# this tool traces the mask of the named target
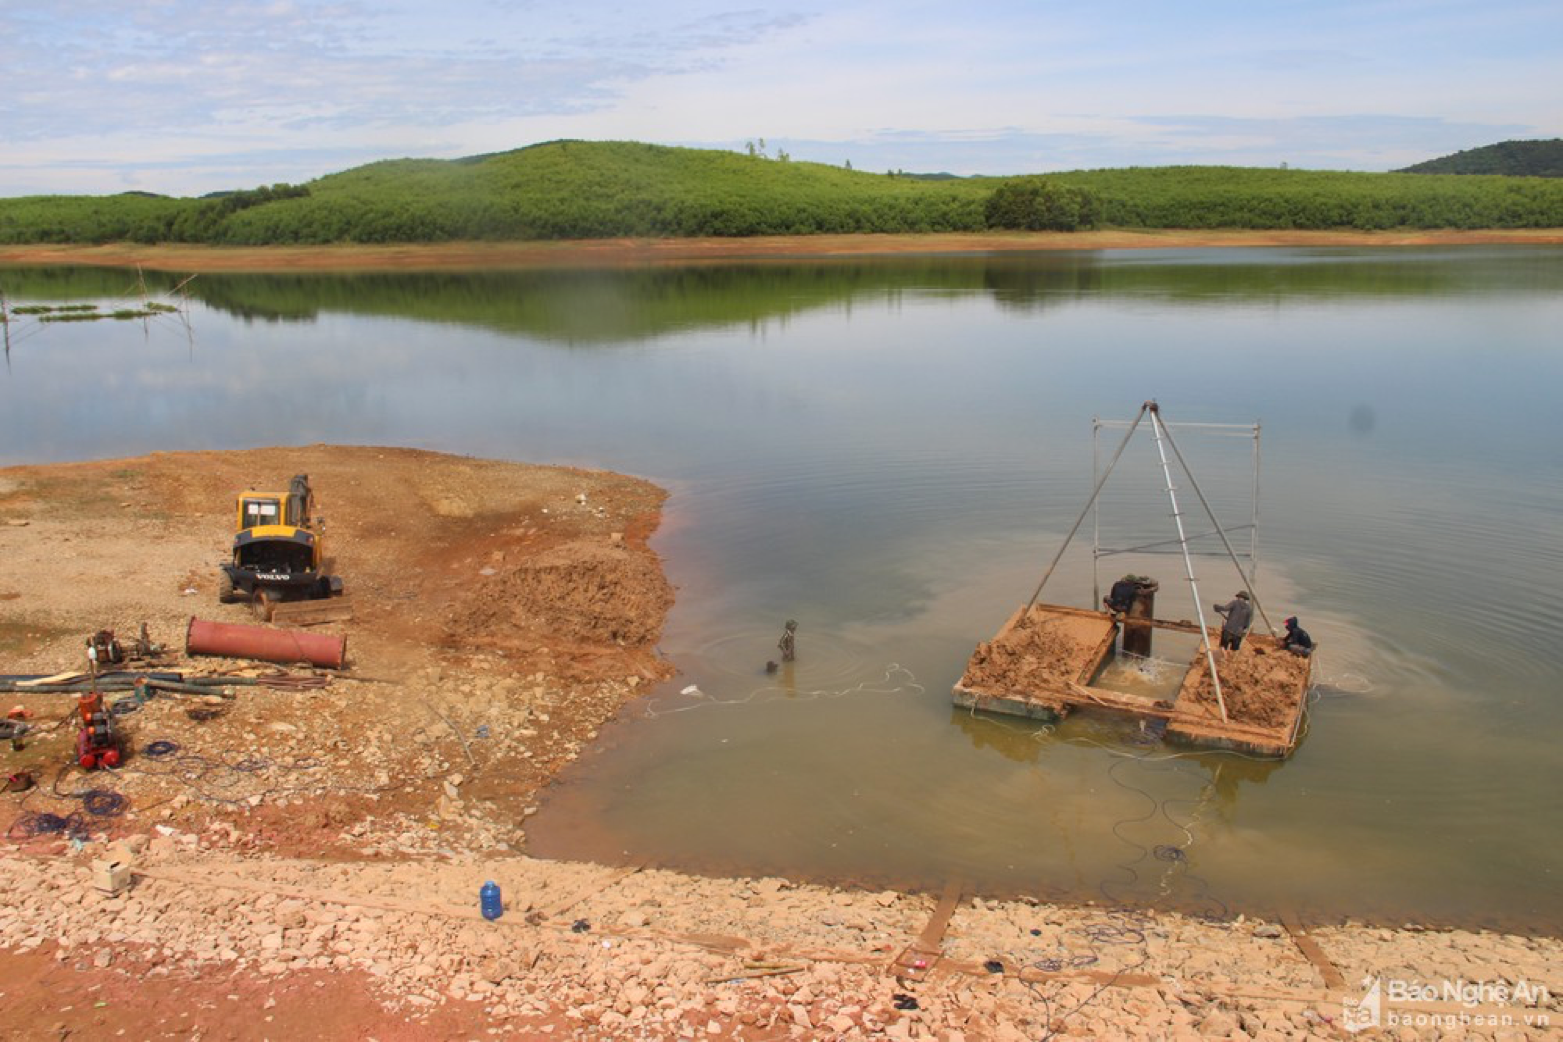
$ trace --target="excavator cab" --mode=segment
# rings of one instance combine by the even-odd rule
[[[262,527],[293,527],[312,528],[315,520],[312,516],[314,508],[313,492],[306,474],[293,476],[286,494],[246,492],[238,497],[238,531]]]
[[[238,529],[242,530],[285,524],[285,499],[270,495],[247,493],[239,497],[239,514]]]

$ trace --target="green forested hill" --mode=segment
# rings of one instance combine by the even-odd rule
[[[1515,140],[1463,151],[1408,167],[1400,172],[1422,174],[1481,174],[1519,176],[1563,177],[1563,139],[1545,140]]]
[[[1081,171],[1043,177],[924,179],[734,153],[619,142],[562,141],[467,159],[384,161],[323,177],[302,186],[279,185],[196,200],[128,195],[101,197],[42,196],[0,200],[0,243],[181,242],[238,245],[419,242],[626,237],[674,237],[978,231],[994,228],[1073,228],[1092,224],[1129,228],[1496,228],[1563,227],[1563,181],[1536,178],[1424,176],[1221,167],[1176,167]]]
[[[237,216],[232,229],[240,241],[257,242],[298,234],[310,242],[312,224],[333,230],[325,239],[353,238],[359,241],[725,236],[835,232],[945,231],[981,227],[985,190],[966,182],[929,183],[900,177],[860,173],[820,164],[779,161],[735,153],[637,144],[564,141],[465,161],[405,160],[377,163],[313,181],[310,198],[291,210],[261,209]]]

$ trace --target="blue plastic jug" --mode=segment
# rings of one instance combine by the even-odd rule
[[[482,916],[488,920],[497,920],[503,913],[503,906],[500,887],[493,880],[484,883],[480,890],[480,907]]]

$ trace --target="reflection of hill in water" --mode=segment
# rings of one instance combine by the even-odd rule
[[[590,270],[576,269],[464,272],[204,274],[187,284],[190,297],[247,320],[310,321],[323,312],[390,316],[481,327],[571,345],[600,345],[643,340],[685,331],[773,321],[819,309],[907,294],[987,294],[1003,309],[1033,312],[1080,300],[1142,299],[1191,305],[1247,303],[1270,305],[1338,298],[1441,298],[1502,290],[1522,296],[1563,291],[1563,269],[1555,249],[1515,247],[1453,249],[1326,249],[1250,248],[874,257]],[[138,275],[124,270],[88,268],[0,268],[0,287],[15,301],[135,297]],[[181,276],[147,272],[146,285],[154,297],[174,288]]]

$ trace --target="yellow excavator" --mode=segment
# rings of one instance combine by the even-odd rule
[[[218,597],[222,603],[250,602],[260,618],[277,624],[303,625],[352,619],[352,609],[340,576],[329,574],[322,539],[322,520],[316,516],[313,494],[307,474],[295,475],[286,494],[245,491],[237,498],[237,526],[230,562],[222,564]]]

